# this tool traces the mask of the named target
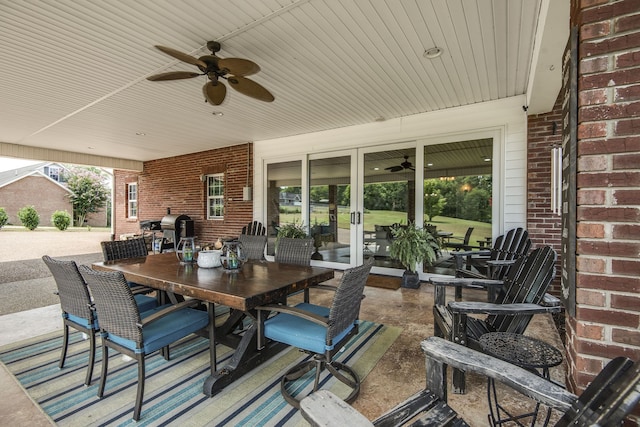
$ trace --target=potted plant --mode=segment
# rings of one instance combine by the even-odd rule
[[[390,256],[401,263],[405,269],[402,278],[402,287],[414,288],[418,288],[420,284],[419,274],[415,271],[417,263],[425,263],[430,264],[436,260],[439,247],[438,243],[431,233],[422,228],[416,227],[414,223],[410,223],[406,226],[394,226],[391,230],[393,237],[390,249]]]

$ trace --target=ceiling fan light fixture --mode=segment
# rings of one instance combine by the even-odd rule
[[[443,49],[438,47],[433,47],[429,49],[426,49],[422,56],[428,59],[433,59],[437,58],[441,56],[443,52]]]

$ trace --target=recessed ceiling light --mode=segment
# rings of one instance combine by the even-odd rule
[[[376,171],[380,170],[380,168],[378,167],[374,167],[373,170]]]
[[[443,51],[443,49],[438,47],[432,47],[434,48],[427,49],[423,54],[424,57],[430,59],[434,59],[442,55]]]
[[[490,162],[491,160],[491,158],[489,157],[484,157],[483,161],[484,160],[486,162]]]
[[[219,117],[223,116],[224,114],[223,112],[219,111],[216,111],[212,112],[212,115]]]
[[[433,166],[433,163],[427,163],[427,167],[429,167]]]

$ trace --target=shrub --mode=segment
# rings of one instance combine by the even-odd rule
[[[8,220],[8,216],[4,208],[0,207],[0,228],[7,224]]]
[[[66,230],[70,226],[71,222],[71,215],[66,211],[61,211],[57,210],[52,214],[51,221],[56,228],[62,231]]]
[[[18,211],[18,216],[23,226],[30,230],[33,230],[38,227],[39,223],[39,216],[36,210],[33,206],[25,206]]]

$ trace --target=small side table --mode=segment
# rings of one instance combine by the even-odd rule
[[[519,334],[500,332],[486,333],[480,337],[479,342],[484,352],[488,354],[523,368],[537,373],[545,379],[550,379],[549,368],[562,364],[563,358],[562,353],[556,348],[541,340]],[[532,416],[531,425],[534,426],[538,415],[540,403],[536,404],[535,409],[529,413],[518,415],[512,415],[498,402],[494,379],[489,378],[487,389],[490,413],[489,420],[492,426],[499,426],[507,422],[514,422],[520,426],[525,426],[519,420]],[[552,408],[548,408],[546,416],[544,426],[548,424]],[[502,418],[503,414],[507,417]]]

